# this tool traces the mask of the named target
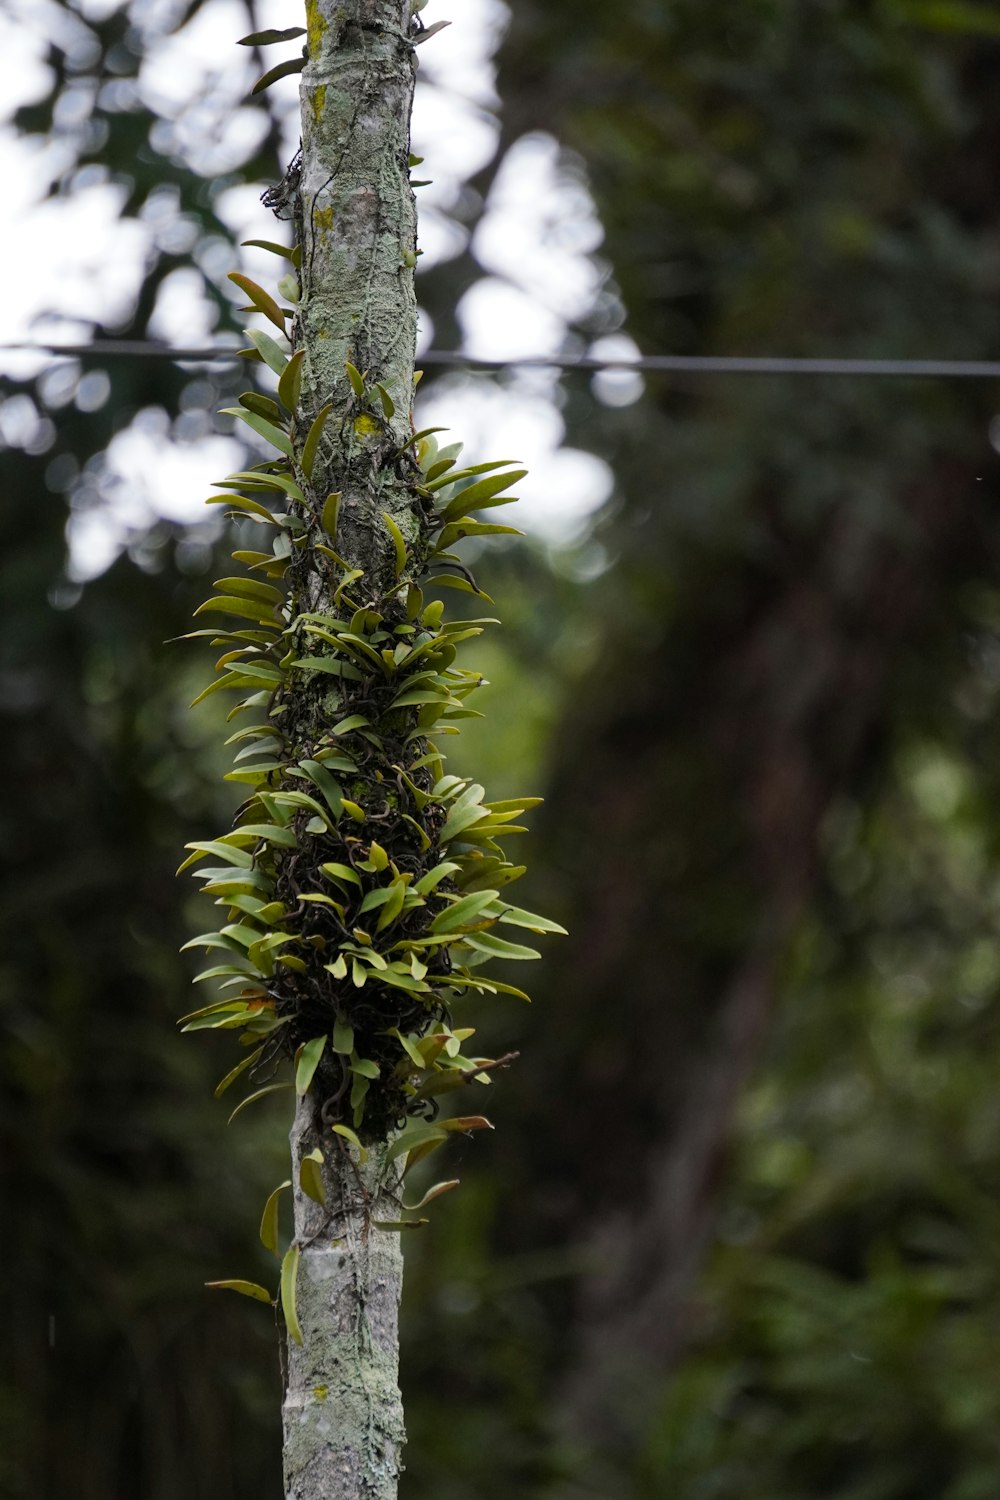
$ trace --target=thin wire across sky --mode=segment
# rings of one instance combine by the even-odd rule
[[[933,359],[890,359],[760,356],[651,355],[617,359],[588,356],[526,356],[521,358],[485,359],[454,351],[431,349],[417,357],[421,368],[452,368],[488,372],[533,368],[589,372],[621,371],[640,374],[767,376],[988,380],[1000,379],[1000,361]],[[57,358],[96,359],[158,359],[181,363],[215,364],[232,362],[240,357],[236,346],[174,347],[147,341],[110,339],[78,344],[17,343],[0,346],[0,353],[35,353]]]

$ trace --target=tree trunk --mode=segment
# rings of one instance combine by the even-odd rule
[[[315,1100],[311,1094],[299,1101],[291,1134],[295,1213],[295,1241],[300,1251],[297,1285],[297,1311],[303,1342],[287,1339],[285,1393],[283,1407],[285,1488],[287,1500],[391,1500],[396,1494],[404,1434],[402,1405],[398,1382],[398,1313],[403,1271],[399,1233],[378,1230],[372,1220],[398,1218],[398,1168],[385,1166],[385,1148],[372,1148],[365,1165],[359,1165],[345,1152],[329,1154],[324,1166],[325,1207],[310,1199],[298,1185],[302,1159],[319,1144]]]
[[[413,272],[416,232],[414,203],[408,175],[409,127],[415,71],[406,0],[312,0],[307,6],[309,59],[301,80],[302,154],[295,207],[302,250],[301,293],[294,343],[305,351],[298,423],[303,434],[324,405],[332,405],[308,493],[342,495],[336,548],[349,567],[362,569],[374,589],[391,564],[393,546],[380,512],[392,515],[406,536],[413,535],[412,495],[391,462],[410,434],[416,318]],[[297,1312],[303,1342],[288,1338],[283,1412],[286,1500],[390,1500],[396,1493],[404,1433],[399,1387],[397,1322],[403,1260],[398,1234],[375,1229],[373,1220],[398,1218],[398,1165],[387,1165],[385,1144],[373,1146],[364,1164],[319,1122],[324,1079],[318,1079],[298,1104],[291,1134],[294,1184],[294,1243],[298,1247]],[[346,368],[348,360],[389,392],[396,411],[382,423],[359,415]],[[292,571],[292,594],[298,611],[330,608],[326,585],[305,554]],[[298,1184],[301,1160],[320,1143],[323,1134],[325,1207],[307,1197]],[[330,705],[312,684],[299,690],[295,711],[317,727]]]

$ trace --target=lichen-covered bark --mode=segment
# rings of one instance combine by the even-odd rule
[[[362,568],[374,584],[391,571],[393,550],[381,513],[391,514],[407,537],[415,535],[411,493],[397,455],[410,433],[416,320],[414,289],[415,213],[408,172],[409,125],[415,70],[407,0],[310,0],[307,9],[310,59],[302,76],[302,155],[300,180],[301,296],[294,340],[305,352],[299,422],[306,425],[324,405],[332,405],[312,480],[313,495],[342,494],[336,549],[350,566]],[[300,1250],[296,1302],[303,1343],[288,1339],[284,1412],[286,1500],[388,1500],[395,1496],[404,1434],[398,1379],[397,1320],[402,1274],[399,1234],[375,1229],[373,1220],[398,1218],[398,1166],[385,1166],[385,1146],[374,1146],[363,1166],[340,1138],[319,1126],[320,1080],[298,1105],[291,1136],[295,1189],[295,1242]],[[385,421],[359,409],[346,373],[347,360],[385,387],[396,409]],[[324,1151],[325,1209],[298,1188],[300,1160],[319,1143]],[[301,609],[324,607],[323,586],[304,563],[291,583]],[[323,714],[323,695],[303,691],[304,716]]]
[[[380,512],[392,514],[408,537],[413,532],[406,519],[413,499],[388,460],[410,435],[416,322],[413,270],[416,252],[416,214],[408,172],[410,116],[416,64],[408,34],[409,4],[402,0],[311,0],[307,8],[310,58],[301,79],[302,153],[300,188],[302,220],[302,298],[298,320],[298,341],[306,350],[301,407],[307,419],[329,401],[334,407],[314,479],[315,489],[343,492],[338,551],[354,565],[369,567],[387,539]],[[352,410],[352,390],[344,372],[347,359],[387,389],[396,410],[381,429]]]
[[[398,1233],[376,1229],[373,1220],[398,1218],[398,1169],[385,1164],[385,1148],[374,1148],[362,1166],[346,1151],[330,1150],[328,1131],[324,1172],[325,1208],[295,1188],[295,1230],[301,1254],[297,1282],[297,1309],[303,1344],[288,1340],[285,1400],[283,1405],[285,1491],[288,1500],[388,1500],[396,1495],[404,1428],[398,1380],[398,1313],[403,1264]],[[294,1181],[297,1185],[302,1158],[319,1143],[312,1098],[300,1100],[291,1134]]]

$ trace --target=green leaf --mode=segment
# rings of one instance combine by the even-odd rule
[[[337,862],[327,862],[320,865],[320,870],[329,877],[340,883],[347,881],[355,884],[360,888],[362,884],[360,878],[354,869],[345,864]]]
[[[493,603],[492,598],[483,590],[461,575],[440,573],[431,575],[427,580],[427,584],[437,587],[445,587],[475,595],[483,599],[488,603]]]
[[[511,471],[492,475],[467,487],[451,500],[441,513],[441,519],[447,523],[474,510],[485,508],[489,502],[498,503],[508,502],[495,500],[500,493],[527,475],[527,469],[516,469]]]
[[[368,1151],[362,1144],[356,1132],[346,1125],[338,1123],[332,1126],[333,1131],[349,1141],[359,1152],[360,1163],[364,1164],[368,1157]]]
[[[224,483],[228,484],[233,482],[253,487],[262,487],[266,489],[276,489],[282,491],[301,503],[304,499],[302,490],[288,474],[273,472],[266,472],[259,470],[241,471],[231,476]],[[284,518],[273,515],[268,511],[268,516],[278,524],[283,524]]]
[[[212,855],[235,867],[249,870],[253,864],[253,857],[250,852],[235,842],[226,839],[189,842],[185,848],[195,851],[178,870],[178,874],[205,855]],[[201,939],[194,938],[183,945],[181,951],[186,951],[189,947],[197,946]],[[203,871],[196,871],[195,878],[205,878]]]
[[[305,28],[295,26],[284,29],[269,29],[253,33],[240,39],[237,44],[243,46],[264,46],[291,40],[306,34]]]
[[[227,1073],[225,1078],[220,1078],[215,1087],[215,1098],[220,1100],[231,1083],[235,1083],[240,1074],[246,1072],[247,1068],[251,1068],[258,1059],[263,1051],[263,1047],[258,1047],[256,1052],[252,1052]]]
[[[395,921],[403,909],[407,893],[406,887],[400,882],[394,883],[390,890],[389,898],[384,904],[376,923],[376,932],[382,932]]]
[[[259,415],[242,407],[235,408],[221,408],[219,413],[231,415],[243,421],[274,447],[289,457],[293,455],[292,445],[287,435],[283,430]]]
[[[312,478],[316,455],[325,424],[333,409],[333,403],[328,403],[321,408],[311,425],[303,447],[301,459],[301,468],[307,478]]]
[[[280,1301],[289,1337],[301,1346],[303,1342],[302,1332],[298,1321],[296,1303],[297,1278],[300,1254],[298,1245],[291,1245],[282,1260],[280,1279]]]
[[[331,657],[308,656],[297,659],[289,664],[296,669],[319,672],[356,681],[363,680],[364,675],[359,668],[350,663]]]
[[[380,383],[376,383],[376,388],[379,393],[384,413],[387,420],[391,420],[395,413],[395,404],[385,386]]]
[[[239,832],[249,833],[268,842],[284,848],[297,847],[297,840],[294,831],[290,828],[275,824],[241,824]]]
[[[361,1125],[364,1115],[364,1103],[371,1085],[369,1079],[360,1075],[355,1075],[352,1085],[349,1100],[353,1114],[353,1122],[356,1127]]]
[[[429,894],[445,878],[461,868],[455,861],[446,860],[441,862],[432,869],[424,874],[415,884],[413,889],[423,895]]]
[[[393,541],[396,556],[395,579],[399,580],[405,569],[408,556],[405,540],[399,526],[387,512],[381,512]]]
[[[278,392],[279,399],[289,412],[294,413],[297,407],[301,387],[302,367],[306,351],[300,349],[292,356],[279,379]]]
[[[461,480],[501,469],[515,467],[519,460],[496,460],[482,463],[458,469],[448,473],[446,477],[439,477],[433,478],[429,470],[427,476],[428,482],[427,487],[434,492],[450,487]]]
[[[249,391],[241,393],[239,398],[240,404],[248,410],[254,412],[270,421],[280,424],[283,418],[281,409],[276,401],[258,392]]]
[[[284,603],[284,595],[283,591],[259,579],[238,577],[228,577],[214,580],[213,587],[220,589],[226,594],[254,598],[264,601],[271,608]],[[243,664],[239,670],[246,670]]]
[[[323,1155],[321,1148],[317,1147],[300,1161],[299,1179],[301,1188],[309,1198],[323,1206],[326,1204],[325,1190],[322,1173]]]
[[[417,1048],[414,1038],[400,1032],[399,1028],[395,1027],[389,1029],[389,1034],[397,1038],[406,1055],[416,1068],[423,1070],[425,1066],[424,1058]]]
[[[259,330],[245,329],[246,335],[269,368],[280,377],[289,361],[289,356],[282,351],[280,347],[272,337],[266,333]]]
[[[390,709],[396,709],[408,706],[418,706],[433,703],[443,703],[447,701],[448,695],[447,690],[428,687],[409,690],[401,693],[390,703]]]
[[[426,995],[431,993],[429,984],[417,980],[407,973],[398,971],[391,966],[380,972],[378,976],[379,982],[412,994]],[[388,924],[391,917],[384,922],[379,922],[379,929]]]
[[[491,933],[477,933],[466,934],[463,940],[472,947],[491,956],[511,960],[528,960],[541,958],[536,950],[510,942]]]
[[[357,1058],[350,1064],[350,1071],[361,1077],[373,1080],[380,1077],[380,1069],[377,1063],[369,1059]]]
[[[247,597],[229,596],[217,596],[204,601],[194,612],[195,616],[210,612],[219,612],[270,624],[275,624],[273,607]]]
[[[272,84],[282,78],[303,71],[305,64],[305,58],[298,58],[284,61],[268,71],[257,80],[250,92],[250,98],[262,92]]]
[[[460,1180],[455,1179],[439,1182],[428,1189],[417,1203],[410,1205],[403,1203],[403,1209],[408,1212],[416,1212],[438,1197],[460,1186]]]
[[[323,507],[321,515],[321,524],[323,529],[332,539],[336,541],[340,504],[342,496],[340,492],[334,492],[328,495]]]
[[[338,1017],[334,1024],[332,1045],[335,1052],[341,1055],[350,1056],[354,1050],[354,1028],[350,1023]]]
[[[276,525],[274,514],[263,505],[256,501],[234,494],[225,494],[217,496],[209,496],[204,503],[208,505],[231,505],[237,510],[257,517]]]
[[[277,303],[266,291],[250,278],[239,272],[230,272],[227,277],[248,296],[255,307],[273,323],[283,334],[285,331],[285,316]]]
[[[386,1152],[385,1160],[388,1164],[417,1147],[433,1142],[446,1141],[448,1133],[443,1127],[434,1125],[418,1127],[404,1131],[389,1146]]]
[[[359,915],[375,909],[387,902],[394,893],[391,886],[377,888],[367,892],[358,910]]]
[[[250,239],[240,243],[245,247],[253,247],[262,249],[287,259],[294,264],[296,263],[296,251],[294,247],[287,247],[275,242],[259,239]]]
[[[304,771],[321,793],[335,817],[339,816],[343,810],[344,800],[339,786],[333,774],[320,762],[309,759],[299,763],[300,769]]]
[[[296,1092],[301,1098],[307,1093],[327,1043],[327,1038],[325,1034],[307,1041],[301,1048],[297,1065],[295,1083]]]
[[[278,1216],[280,1195],[287,1188],[291,1186],[290,1180],[285,1180],[269,1195],[264,1208],[261,1220],[259,1234],[261,1242],[264,1247],[276,1255],[278,1254]]]
[[[229,1289],[258,1301],[270,1303],[274,1300],[269,1292],[259,1284],[244,1280],[236,1279],[205,1282],[206,1287],[216,1289]]]
[[[332,732],[335,736],[345,735],[356,729],[370,726],[370,721],[365,715],[355,714],[347,717],[334,725]]]
[[[446,819],[440,835],[440,841],[444,843],[456,837],[478,822],[485,820],[489,815],[488,810],[481,806],[473,805],[467,805],[460,808],[453,808]]]
[[[494,890],[483,890],[462,897],[437,914],[431,924],[431,932],[436,933],[452,931],[472,921],[497,898],[498,892]]]
[[[291,1088],[292,1084],[284,1083],[270,1084],[260,1089],[243,1100],[232,1112],[227,1123],[231,1124],[236,1117],[247,1107],[258,1099],[276,1092]]]
[[[500,921],[528,929],[537,933],[548,933],[567,936],[567,930],[559,924],[546,918],[512,906],[504,908],[499,917]]]
[[[439,432],[448,430],[443,427],[431,427],[417,431],[410,435],[402,446],[399,451],[402,452],[407,448]]]
[[[347,360],[345,366],[349,381],[356,396],[360,398],[364,396],[365,392],[365,387],[364,378],[351,361]]]

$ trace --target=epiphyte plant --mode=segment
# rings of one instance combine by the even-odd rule
[[[248,329],[247,359],[277,377],[276,389],[246,391],[228,412],[268,445],[269,456],[221,481],[209,503],[226,505],[243,532],[233,575],[220,578],[196,614],[224,620],[191,633],[221,650],[214,678],[194,702],[232,690],[229,780],[246,789],[229,830],[188,844],[185,862],[220,911],[217,927],[190,941],[213,956],[198,980],[215,988],[215,998],[183,1019],[185,1029],[233,1030],[245,1053],[216,1088],[250,1087],[232,1115],[278,1089],[295,1095],[291,1175],[267,1200],[260,1238],[282,1260],[277,1300],[287,1332],[285,1412],[287,1492],[306,1495],[327,1395],[337,1384],[342,1403],[380,1383],[379,1438],[344,1418],[340,1443],[363,1473],[393,1473],[375,1493],[393,1494],[402,1430],[395,1379],[394,1331],[401,1270],[398,1230],[424,1221],[408,1216],[457,1183],[440,1181],[411,1206],[402,1201],[405,1174],[454,1134],[488,1126],[483,1115],[441,1112],[462,1087],[485,1083],[512,1059],[477,1056],[455,1014],[468,995],[528,997],[483,969],[492,961],[536,958],[522,936],[564,930],[507,900],[508,887],[525,871],[505,851],[536,798],[490,801],[480,783],[447,772],[441,739],[457,733],[481,679],[459,653],[493,618],[446,618],[442,596],[455,591],[490,603],[455,549],[467,537],[520,534],[490,518],[525,472],[509,459],[462,465],[460,444],[439,442],[442,429],[414,430],[416,228],[408,130],[417,44],[434,34],[398,0],[357,0],[336,6],[320,2],[309,6],[306,26],[244,38],[257,46],[308,35],[304,56],[269,70],[257,90],[291,72],[302,72],[302,151],[266,201],[293,228],[292,244],[250,241],[286,262],[274,295],[238,271],[230,276],[272,330]],[[277,1211],[285,1188],[291,1190],[295,1227],[282,1254]],[[346,1301],[360,1318],[361,1333],[336,1332],[337,1307]],[[271,1292],[251,1281],[214,1282],[271,1302]]]

